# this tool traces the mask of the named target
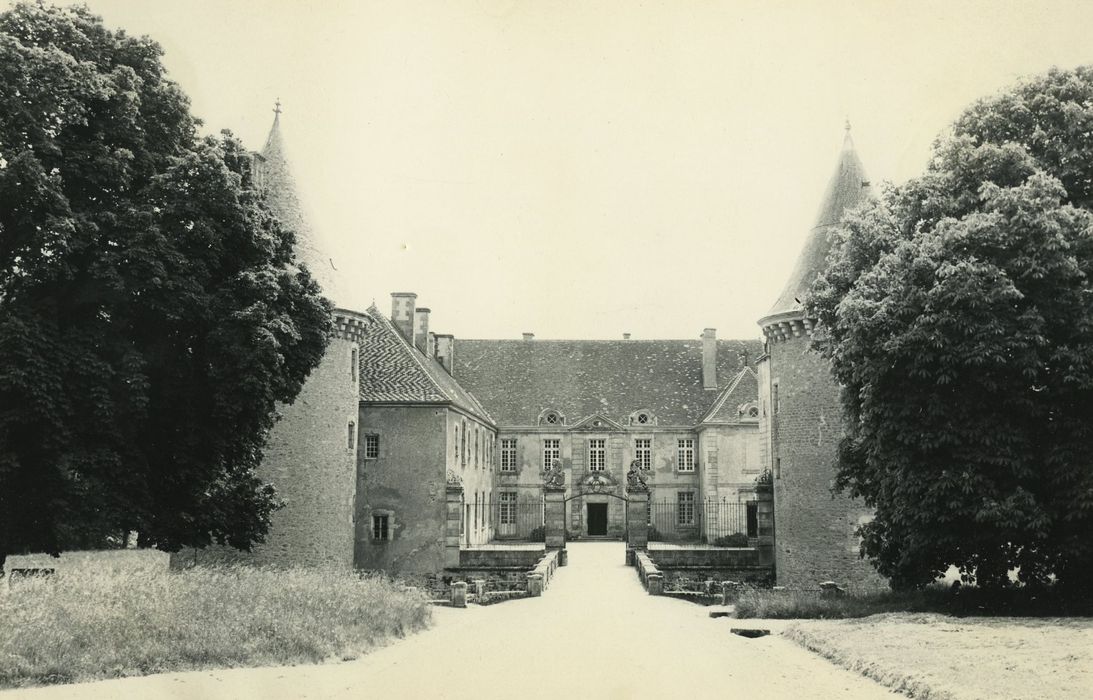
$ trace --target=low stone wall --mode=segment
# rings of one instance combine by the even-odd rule
[[[528,574],[528,594],[534,596],[543,595],[560,563],[560,550],[548,550]]]
[[[663,549],[650,546],[648,550],[649,557],[660,567],[699,567],[744,568],[761,566],[759,548],[676,547]]]
[[[635,551],[634,557],[634,561],[640,580],[650,595],[659,595],[663,593],[664,587],[664,579],[663,575],[645,551]]]
[[[533,568],[544,555],[545,547],[537,548],[522,548],[502,549],[498,548],[464,549],[460,550],[460,568],[522,567],[528,569]]]
[[[10,574],[14,572],[17,577],[22,574],[61,572],[99,572],[103,571],[119,573],[144,574],[155,574],[166,573],[169,568],[170,556],[164,552],[152,549],[120,549],[66,552],[57,557],[41,553],[22,555],[9,555],[6,559],[3,572],[5,580],[10,579]]]

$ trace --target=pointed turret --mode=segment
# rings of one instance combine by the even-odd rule
[[[856,151],[850,133],[850,126],[847,122],[843,145],[835,171],[828,185],[817,217],[794,268],[782,292],[767,314],[759,322],[765,331],[781,328],[788,331],[792,322],[806,321],[802,304],[813,281],[824,268],[827,255],[831,247],[830,234],[832,229],[838,225],[844,213],[856,207],[872,197],[870,183]],[[806,322],[803,329],[810,330],[812,324]]]
[[[281,104],[277,101],[273,124],[261,153],[262,163],[262,179],[268,194],[268,202],[271,209],[285,226],[293,230],[296,235],[295,251],[297,260],[307,267],[322,288],[324,295],[340,307],[346,304],[341,276],[331,256],[310,224],[305,214],[285,151],[280,126]]]

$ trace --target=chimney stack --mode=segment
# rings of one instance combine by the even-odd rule
[[[703,330],[702,339],[702,359],[703,381],[704,389],[717,389],[717,348],[716,329],[712,328],[707,328]]]
[[[436,359],[437,349],[437,342],[436,335],[430,331],[427,336],[426,341],[426,347],[425,352],[426,356],[432,359]]]
[[[454,376],[454,336],[449,334],[438,334],[435,336],[436,344],[436,359],[449,374]]]
[[[523,335],[523,340],[526,341],[532,341],[534,338],[534,333],[526,332],[525,332],[521,335]]]
[[[623,333],[623,340],[630,340],[631,338],[631,334],[629,333]]]
[[[428,355],[429,325],[430,308],[419,307],[415,311],[415,344],[418,350],[424,354]]]
[[[415,326],[415,319],[416,293],[391,293],[392,303],[391,319],[400,332],[412,345],[416,345],[414,336]]]

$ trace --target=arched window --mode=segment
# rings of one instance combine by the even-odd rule
[[[557,410],[551,409],[546,409],[540,413],[539,420],[539,425],[558,426],[563,426],[565,423],[565,416]]]
[[[347,428],[347,449],[352,450],[356,448],[356,427],[354,421],[349,421]]]

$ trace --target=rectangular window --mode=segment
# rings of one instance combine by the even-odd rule
[[[543,465],[544,469],[550,468],[555,460],[560,460],[560,439],[552,439],[548,438],[543,440]]]
[[[357,381],[358,365],[359,365],[358,358],[358,349],[354,347],[351,351],[351,364],[350,368],[351,372],[351,380],[355,385]]]
[[[474,467],[478,468],[479,464],[480,454],[480,450],[479,431],[478,426],[475,426],[474,453]]]
[[[772,413],[776,415],[780,413],[779,386],[776,382],[772,386]]]
[[[378,459],[379,453],[379,436],[374,434],[365,435],[365,446],[364,455],[366,459]]]
[[[678,465],[679,471],[688,472],[693,472],[695,468],[695,460],[694,441],[692,438],[678,439]]]
[[[589,470],[594,471],[604,471],[606,463],[606,440],[602,438],[589,439]]]
[[[687,526],[694,525],[695,519],[695,496],[694,492],[678,492],[678,518],[677,523],[681,526]]]
[[[635,458],[643,469],[650,469],[652,465],[651,438],[636,438],[634,445],[634,450]]]
[[[353,422],[349,422],[347,428],[347,449],[352,450],[356,447],[356,434],[355,425]]]
[[[389,515],[372,515],[372,526],[373,538],[377,540],[390,540],[389,521]]]
[[[516,524],[516,498],[517,494],[514,492],[501,492],[499,495],[499,517],[500,525],[504,526]]]
[[[501,463],[500,467],[501,471],[506,472],[516,471],[516,438],[506,438],[501,440]]]

